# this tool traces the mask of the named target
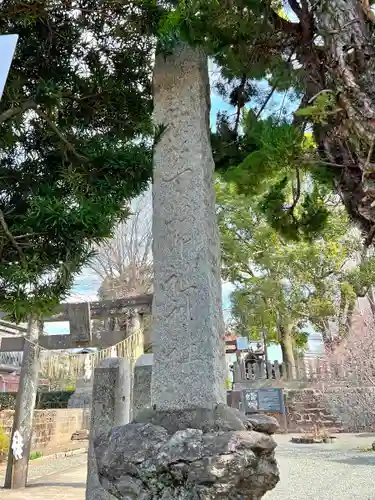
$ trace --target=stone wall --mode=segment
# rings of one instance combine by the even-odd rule
[[[284,400],[286,412],[286,416],[279,414],[270,414],[278,420],[281,432],[303,432],[313,430],[315,426],[320,428],[324,427],[331,432],[338,432],[349,429],[343,426],[338,417],[332,414],[330,410],[326,395],[319,390],[315,389],[284,389]],[[241,409],[240,403],[241,399],[241,395],[240,391],[233,391],[228,393],[228,405]]]
[[[34,414],[33,431],[31,451],[42,451],[47,448],[57,448],[71,443],[71,437],[74,432],[88,428],[88,419],[87,410],[83,409],[56,409],[54,410],[36,410]],[[0,424],[10,436],[11,433],[14,410],[4,410],[0,412]]]
[[[320,390],[314,389],[298,389],[294,390],[285,390],[285,403],[287,418],[287,427],[289,432],[307,431],[312,430],[316,425],[319,429],[323,427],[332,432],[339,432],[344,430],[339,418],[331,413],[329,406],[324,396]]]

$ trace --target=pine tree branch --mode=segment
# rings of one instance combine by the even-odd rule
[[[30,109],[35,109],[36,107],[36,102],[33,100],[26,100],[21,106],[10,108],[2,113],[0,116],[0,125],[9,119]]]
[[[86,162],[90,160],[85,156],[78,153],[74,147],[62,133],[56,125],[44,112],[39,109],[35,109],[35,110],[39,117],[46,121],[49,126],[56,134],[65,145],[69,151],[75,155],[80,161],[84,161]]]
[[[294,195],[294,199],[292,204],[289,210],[293,214],[295,208],[300,198],[301,192],[301,187],[300,172],[298,167],[296,167],[296,180],[297,184],[296,189]]]
[[[256,114],[256,119],[258,119],[263,112],[267,106],[274,93],[276,90],[276,85],[274,85],[271,90],[268,94],[267,97],[263,103],[259,110]]]
[[[236,135],[237,138],[238,135],[238,130],[240,121],[241,111],[243,108],[245,104],[244,93],[246,81],[246,75],[242,75],[241,82],[237,90],[237,110],[236,115],[235,126],[234,131]]]
[[[21,261],[26,264],[26,261],[22,250],[15,238],[10,231],[5,219],[3,211],[0,208],[0,224],[2,227],[5,233],[14,246],[17,250],[20,256]]]

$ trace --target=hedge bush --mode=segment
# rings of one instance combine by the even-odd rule
[[[0,463],[4,461],[7,457],[7,455],[9,448],[9,438],[4,429],[1,425],[0,428]]]
[[[36,409],[59,409],[68,407],[68,400],[75,391],[62,391],[50,392],[38,391],[37,396],[36,405]],[[0,393],[0,410],[15,410],[16,393]]]

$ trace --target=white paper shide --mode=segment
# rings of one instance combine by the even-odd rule
[[[84,363],[84,380],[86,381],[91,380],[92,374],[92,362],[91,357],[90,355],[86,355]]]
[[[19,460],[22,459],[23,455],[23,448],[24,444],[23,439],[19,431],[17,430],[13,433],[13,437],[11,447],[13,455],[15,460]]]

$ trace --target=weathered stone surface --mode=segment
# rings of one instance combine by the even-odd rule
[[[78,378],[75,391],[69,399],[68,404],[68,408],[86,408],[90,409],[92,405],[93,378],[86,380],[82,377]]]
[[[151,383],[153,364],[153,354],[142,354],[136,362],[134,370],[133,390],[132,405],[132,413],[133,419],[137,416],[140,411],[151,407]]]
[[[101,485],[119,499],[134,500],[258,500],[269,490],[275,487],[279,479],[279,473],[274,456],[275,442],[271,436],[253,431],[221,431],[205,433],[199,429],[187,429],[178,431],[172,434],[162,427],[148,423],[134,424],[115,428],[111,433],[98,437],[95,449]]]
[[[251,415],[247,415],[246,418],[248,422],[252,426],[255,431],[262,432],[269,434],[275,434],[279,429],[279,424],[277,420],[273,417],[267,415],[261,414],[253,414]]]
[[[154,291],[152,311],[154,361],[152,383],[152,402],[158,410],[197,407],[213,407],[226,401],[225,380],[226,376],[224,330],[222,311],[220,267],[220,245],[215,210],[215,198],[213,178],[214,164],[211,150],[209,124],[209,81],[206,54],[181,43],[175,50],[173,55],[166,57],[160,55],[156,57],[154,73],[154,113],[155,123],[167,126],[154,149],[153,196],[153,231]]]
[[[107,358],[102,360],[99,366],[94,370],[93,399],[91,414],[89,447],[88,452],[88,461],[86,495],[86,500],[111,500],[113,497],[107,490],[102,487],[99,481],[94,447],[94,443],[96,439],[101,433],[110,431],[114,426],[127,424],[129,422],[130,400],[130,382],[131,384],[130,367],[128,361],[121,358]]]
[[[188,428],[199,429],[204,432],[217,431],[239,431],[247,429],[251,430],[252,426],[247,424],[247,417],[240,412],[224,405],[218,405],[214,408],[192,408],[184,410],[173,410],[157,411],[150,409],[141,412],[134,418],[134,423],[148,423],[165,428],[171,434]]]

